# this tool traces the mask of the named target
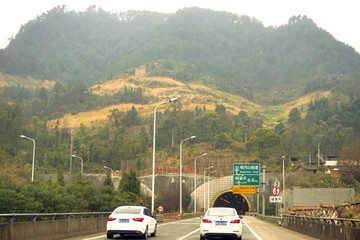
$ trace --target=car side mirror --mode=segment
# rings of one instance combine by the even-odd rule
[[[152,217],[156,219],[156,214],[154,213],[153,212]]]
[[[239,218],[242,219],[243,219],[243,216],[240,215]]]
[[[205,216],[200,216],[200,220],[201,219]]]

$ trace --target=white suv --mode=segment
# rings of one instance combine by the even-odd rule
[[[157,222],[154,215],[151,214],[150,210],[145,207],[137,206],[123,206],[116,208],[108,218],[107,227],[106,231],[108,239],[112,239],[116,233],[122,236],[139,236],[143,239],[146,239],[149,235],[156,236],[157,226]]]

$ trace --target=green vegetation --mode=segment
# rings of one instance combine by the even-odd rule
[[[58,6],[24,25],[5,50],[0,50],[0,72],[22,75],[29,75],[39,79],[47,79],[63,82],[84,82],[88,86],[99,81],[111,79],[114,75],[126,73],[142,65],[146,67],[149,75],[166,76],[185,82],[202,82],[208,85],[212,85],[222,90],[237,94],[259,103],[275,105],[296,99],[304,94],[319,90],[329,90],[340,87],[354,95],[359,94],[360,56],[351,47],[339,42],[323,29],[318,28],[314,22],[305,16],[295,16],[289,19],[288,24],[278,27],[264,27],[259,20],[245,16],[196,8],[186,8],[172,14],[138,11],[108,13],[93,6],[82,12],[68,11],[65,6]]]
[[[166,76],[185,82],[196,82],[242,96],[261,104],[266,108],[264,114],[254,111],[245,112],[247,103],[241,103],[237,114],[231,114],[224,105],[218,104],[213,112],[200,104],[189,110],[183,110],[181,101],[173,103],[163,112],[158,112],[156,143],[159,160],[170,166],[175,166],[181,140],[192,135],[198,136],[189,147],[183,166],[192,166],[193,157],[204,150],[215,158],[230,157],[265,164],[270,172],[281,172],[281,156],[312,156],[320,142],[322,149],[331,149],[340,153],[339,169],[350,174],[348,178],[330,178],[320,172],[295,184],[308,187],[323,186],[332,187],[348,185],[356,188],[359,199],[359,166],[358,162],[360,151],[360,55],[351,48],[337,41],[305,16],[292,17],[286,25],[277,28],[269,27],[265,28],[260,21],[244,16],[195,8],[183,9],[174,14],[165,14],[133,11],[113,14],[91,7],[83,12],[68,11],[63,6],[55,8],[24,25],[6,49],[0,50],[0,72],[57,81],[53,88],[28,88],[15,84],[0,88],[0,196],[2,212],[61,211],[109,211],[121,204],[148,204],[146,197],[141,196],[136,174],[149,174],[151,170],[152,142],[152,116],[140,115],[134,105],[157,102],[143,94],[146,89],[125,87],[113,95],[97,96],[89,86],[100,81],[109,80],[116,76],[133,74],[136,67],[145,66],[148,76]],[[121,170],[123,180],[119,188],[114,190],[109,174],[100,188],[80,177],[66,186],[62,172],[69,170],[70,129],[62,129],[58,123],[52,130],[45,124],[48,120],[63,116],[68,113],[72,114],[124,103],[134,104],[126,113],[114,108],[106,121],[76,129],[73,141],[73,151],[84,159],[84,171],[88,173],[104,173],[103,165]],[[32,143],[19,137],[22,133],[36,140],[36,174],[59,172],[57,183],[30,181]],[[329,97],[315,99],[284,114],[285,105],[280,105],[315,91],[330,91]],[[161,82],[151,82],[146,87],[150,89]],[[75,174],[80,172],[77,160],[74,164]],[[175,210],[175,199],[166,208]],[[183,203],[188,203],[190,198],[186,195]],[[280,116],[274,117],[277,111],[281,112]]]
[[[0,184],[0,192],[1,200],[0,213],[44,213],[83,212],[113,211],[117,207],[121,205],[143,205],[146,198],[140,194],[140,184],[134,171],[130,171],[131,178],[124,177],[122,181],[122,185],[131,185],[132,191],[130,192],[122,187],[117,190],[114,189],[113,184],[109,175],[101,187],[97,187],[93,181],[84,179],[79,174],[74,181],[67,185],[58,180],[56,183],[50,181],[44,182],[25,183],[21,185]]]
[[[79,112],[95,110],[101,108],[112,105],[125,103],[144,104],[148,102],[148,98],[143,95],[143,89],[139,88],[135,89],[125,87],[113,95],[107,96],[100,96],[92,93],[92,91],[87,89],[85,85],[80,83],[69,84],[56,83],[53,89],[48,90],[44,88],[36,89],[30,89],[23,86],[14,86],[1,88],[3,89],[2,99],[11,102],[20,101],[19,104],[25,105],[25,114],[29,116],[36,116],[46,120],[48,120],[61,117],[67,113],[75,114]]]

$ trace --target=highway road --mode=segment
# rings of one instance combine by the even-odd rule
[[[258,219],[254,217],[245,216],[242,222],[243,226],[243,240],[283,240],[287,239],[298,240],[310,240],[317,239],[312,237],[296,232],[287,229]],[[171,222],[161,223],[158,226],[157,236],[147,238],[150,240],[199,240],[200,236],[199,232],[200,218],[191,218],[193,219],[188,219]],[[107,240],[105,232],[101,233],[95,234],[73,238],[69,238],[65,240]],[[113,239],[124,239],[122,240],[139,239],[135,237],[116,237]]]

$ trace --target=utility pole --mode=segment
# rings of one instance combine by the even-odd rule
[[[318,157],[317,161],[318,159],[318,164],[317,164],[319,167],[320,163],[320,143],[318,143],[318,149],[317,156],[318,154],[317,159]]]
[[[263,172],[263,180],[262,185],[263,183],[262,200],[262,215],[265,215],[265,184],[266,186],[265,175],[266,167],[265,164],[262,168]]]

